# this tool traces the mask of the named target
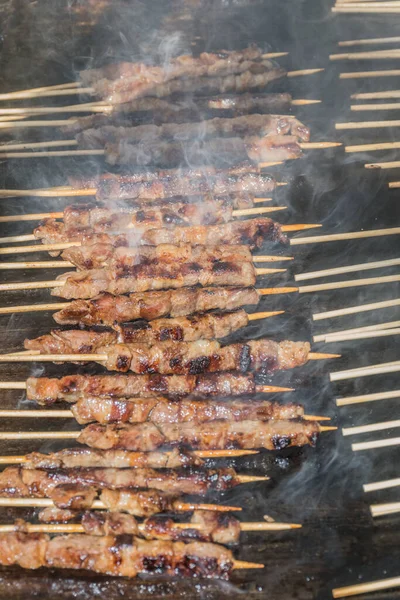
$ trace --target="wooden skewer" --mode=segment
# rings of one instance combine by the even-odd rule
[[[23,90],[1,94],[0,95],[0,100],[8,100],[17,99],[23,97],[29,97],[25,94],[39,94],[39,95],[56,90],[54,91],[65,89],[75,88],[81,85],[79,82],[70,82],[68,83],[60,84],[52,86],[48,86]]]
[[[357,93],[353,94],[350,97],[353,99],[361,100],[379,99],[400,98],[400,90],[390,90],[381,92]]]
[[[400,305],[400,298],[391,300],[361,305],[350,307],[348,308],[335,310],[318,313],[313,314],[312,317],[314,321],[320,320],[339,317],[344,316],[350,314],[357,314],[360,312],[364,312],[372,310],[378,310],[391,307]]]
[[[331,11],[335,13],[343,13],[366,14],[396,14],[400,13],[400,7],[386,8],[358,8],[351,4],[347,5],[341,4],[332,8]],[[391,58],[390,56],[385,58]],[[375,56],[371,58],[376,58]]]
[[[9,410],[0,410],[0,418],[70,418],[74,418],[73,412],[69,410],[48,410],[44,409],[20,410],[13,409]],[[314,421],[327,421],[331,420],[330,417],[304,414],[302,418],[305,420]]]
[[[325,337],[325,343],[335,343],[347,341],[353,341],[358,340],[367,339],[391,336],[400,334],[400,327],[395,329],[386,329],[381,331],[377,331],[363,332],[344,335],[330,335]]]
[[[42,189],[28,189],[24,190],[8,189],[0,189],[0,197],[4,197],[8,198],[15,197],[55,197],[57,198],[61,196],[64,197],[89,196],[95,196],[97,192],[97,188],[87,188],[75,189],[70,186],[63,186],[59,187],[55,187]],[[253,203],[260,203],[272,201],[272,198],[268,197],[264,198],[255,198]],[[277,186],[287,185],[284,182],[278,182]],[[21,220],[25,220],[22,217]]]
[[[391,578],[379,580],[371,582],[364,583],[332,589],[332,593],[334,599],[341,598],[351,596],[360,595],[378,591],[400,587],[400,577],[395,577]]]
[[[85,533],[84,527],[79,524],[36,524],[24,523],[24,529],[29,533]],[[240,523],[240,527],[241,531],[249,532],[254,531],[276,531],[298,529],[303,525],[291,523],[269,522],[263,522],[246,522]],[[188,523],[177,522],[174,526],[178,529],[193,529],[202,530],[202,525],[189,522]],[[0,525],[0,533],[4,533],[18,531],[18,526],[12,525]],[[145,526],[141,523],[138,525],[139,531],[145,531]]]
[[[12,107],[6,108],[0,108],[0,115],[21,115],[62,113],[71,112],[107,112],[112,110],[114,106],[104,103],[91,102],[65,106],[37,106],[16,108]],[[93,90],[92,88],[80,88],[80,93],[91,94]],[[58,93],[57,96],[67,95],[71,95],[71,90],[63,90]]]
[[[36,508],[53,507],[54,505],[51,499],[45,498],[6,498],[0,497],[0,506],[5,507],[32,507]],[[241,507],[223,505],[219,504],[203,504],[183,503],[183,502],[176,505],[176,510],[186,512],[186,511],[190,512],[194,510],[208,510],[222,512],[242,511]],[[107,509],[106,505],[102,502],[98,500],[95,500],[90,507],[91,510],[102,510]]]
[[[338,241],[356,239],[385,236],[388,235],[396,235],[400,234],[400,227],[396,227],[394,228],[381,229],[334,234],[330,234],[319,236],[293,238],[289,241],[291,245],[297,245],[315,243],[321,243],[333,241]]]
[[[351,79],[366,78],[387,77],[391,77],[393,76],[398,77],[400,74],[400,69],[389,69],[391,70],[368,71],[352,72],[340,73],[339,78],[342,79]]]
[[[360,377],[396,372],[400,371],[400,361],[392,361],[394,362],[382,363],[359,368],[340,371],[335,372],[330,374],[330,381],[336,381]]]
[[[380,104],[369,104],[351,105],[351,111],[369,111],[390,110],[400,110],[400,103],[382,103]]]
[[[355,40],[342,41],[338,42],[338,45],[344,47],[349,46],[366,45],[370,45],[390,43],[400,43],[400,35],[395,37],[377,38],[371,38]],[[347,0],[348,3],[352,0]]]
[[[88,150],[43,151],[35,152],[0,152],[0,159],[21,158],[32,158],[55,157],[78,156],[102,156],[107,153],[104,149],[92,149]],[[299,143],[299,146],[303,149],[320,149],[336,147],[342,145],[342,143],[334,142],[316,142],[314,143]],[[280,164],[282,164],[282,161],[276,162],[260,163],[260,168],[263,168]],[[5,124],[0,122],[0,129]],[[69,142],[73,140],[66,140]]]
[[[306,76],[322,72],[326,69],[322,68],[315,68],[313,69],[307,69],[292,71],[287,72],[287,77],[291,78],[301,76]]]
[[[70,354],[61,354],[25,354],[21,355],[21,354],[16,355],[10,354],[0,355],[0,362],[67,362],[71,361],[74,362],[85,362],[90,361],[103,362],[107,361],[107,354],[101,354],[92,353],[82,354],[72,353]],[[342,357],[340,354],[322,353],[308,353],[308,360],[322,360]]]
[[[361,271],[366,270],[393,266],[400,265],[400,259],[391,259],[389,260],[370,262],[360,264],[341,267],[305,273],[299,274],[294,277],[295,281],[300,281],[346,273],[357,271]]]
[[[383,170],[396,168],[400,167],[400,161],[388,161],[390,162],[385,162],[373,163],[365,164],[364,167],[368,169],[383,169]]]
[[[391,189],[395,189],[400,188],[400,181],[396,181],[394,182],[389,182],[388,187]]]
[[[396,487],[400,485],[400,478],[392,478],[394,479],[385,480],[363,485],[363,489],[365,493],[387,489],[394,487]]]
[[[270,393],[291,392],[295,390],[293,388],[289,388],[276,386],[262,385],[256,385],[256,393]],[[0,389],[26,390],[27,386],[26,382],[18,382],[12,381],[10,382],[0,382]],[[0,431],[0,440],[2,434]]]
[[[399,149],[400,147],[400,142],[389,142],[385,143],[380,143],[362,144],[350,146],[345,146],[345,152],[348,153],[363,152],[384,150]]]
[[[400,398],[400,390],[394,390],[392,391],[354,396],[350,397],[340,398],[336,399],[337,406],[344,406],[366,402],[382,400],[389,399],[393,399]]]
[[[393,420],[384,422],[347,428],[343,428],[342,431],[343,436],[356,435],[360,434],[367,433],[400,427],[400,420]]]
[[[388,447],[395,446],[400,444],[400,437],[395,438],[389,438],[373,441],[368,442],[356,443],[352,444],[352,451],[359,451],[371,449],[383,448]]]
[[[342,330],[314,336],[313,339],[314,342],[318,342],[323,341],[328,338],[343,335],[373,331],[377,331],[381,330],[390,329],[397,327],[400,327],[400,321],[392,321],[368,326],[351,329]]]
[[[366,129],[375,128],[400,127],[400,120],[385,120],[381,121],[373,121],[337,123],[335,124],[335,128],[338,130]]]
[[[331,61],[340,60],[360,60],[381,59],[385,59],[400,58],[400,50],[395,49],[393,50],[381,50],[377,51],[357,52],[351,53],[331,54],[329,57]],[[400,8],[400,4],[393,8]]]
[[[370,510],[373,517],[375,517],[387,515],[394,514],[400,511],[400,502],[394,502],[390,503],[380,504],[371,505]]]

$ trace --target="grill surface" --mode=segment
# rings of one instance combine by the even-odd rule
[[[328,599],[332,587],[356,582],[359,573],[370,579],[399,574],[399,517],[390,517],[373,524],[368,511],[368,503],[400,498],[396,489],[365,496],[361,484],[398,475],[399,448],[352,454],[349,439],[337,434],[323,434],[316,450],[293,450],[275,454],[265,453],[236,462],[239,471],[271,475],[271,482],[239,488],[224,495],[223,502],[243,506],[243,520],[260,520],[263,515],[304,523],[303,529],[294,533],[243,534],[238,558],[266,563],[265,571],[236,573],[231,584],[160,579],[114,580],[94,575],[63,572],[23,572],[18,569],[0,570],[0,597],[15,600],[40,597],[44,599],[95,598],[201,598],[208,600],[242,596],[244,591],[250,599]],[[227,2],[222,9],[201,9],[193,22],[177,21],[183,37],[195,38],[198,49],[241,48],[254,41],[267,50],[291,52],[281,63],[291,69],[326,67],[324,74],[285,81],[281,88],[297,97],[321,98],[324,104],[295,111],[311,128],[313,140],[345,140],[352,143],[398,139],[393,130],[336,134],[334,121],[385,118],[381,113],[349,113],[350,92],[396,88],[395,78],[338,82],[338,71],[399,67],[389,61],[329,64],[328,54],[337,51],[337,40],[396,35],[396,19],[330,15],[330,0],[289,0],[285,2]],[[64,2],[1,2],[2,25],[1,92],[71,80],[75,70],[95,57],[101,62],[136,56],[138,42],[150,51],[169,52],[171,36],[163,39],[156,32],[167,10],[164,2],[115,2],[90,33],[77,31],[73,19],[63,14]],[[289,185],[279,190],[273,201],[290,206],[282,222],[322,222],[326,232],[359,230],[398,225],[398,192],[387,190],[388,173],[367,172],[361,164],[376,156],[345,155],[340,151],[311,152],[276,171]],[[400,377],[393,375],[351,380],[329,386],[327,362],[314,362],[293,372],[275,374],[273,384],[296,387],[296,393],[283,396],[278,400],[304,402],[307,412],[331,415],[342,426],[395,419],[398,400],[385,401],[336,410],[334,397],[398,389]],[[229,341],[270,335],[282,339],[311,339],[311,313],[397,297],[399,285],[379,286],[315,294],[264,297],[258,310],[287,310],[283,316],[252,324]],[[294,273],[398,256],[399,240],[392,238],[296,247],[294,265],[286,276],[260,280],[262,286],[291,284]],[[0,164],[1,187],[30,188],[64,184],[66,174],[99,171],[100,161],[64,159],[6,161]],[[344,357],[330,364],[334,370],[397,360],[395,337],[317,347],[330,352],[341,351]],[[0,318],[1,351],[21,350],[23,339],[46,333],[54,323],[49,313],[33,313]],[[367,313],[313,324],[313,334],[397,319],[395,307],[375,314]],[[0,380],[23,380],[30,374],[60,375],[80,371],[76,366],[0,364]],[[66,199],[1,199],[1,214],[60,210],[70,202]],[[8,420],[1,421],[1,430],[70,429],[76,425],[58,420]],[[47,290],[26,293],[12,292],[1,294],[0,305],[14,305],[49,301]],[[2,281],[53,279],[57,272],[1,272]],[[0,442],[0,454],[23,454],[39,447],[35,442]],[[6,390],[1,396],[1,408],[28,407],[21,393]],[[18,517],[32,518],[32,511],[0,510],[0,524]],[[29,222],[1,227],[1,235],[31,232]],[[58,135],[52,130],[40,130],[37,140]],[[41,451],[58,449],[57,444],[43,443]],[[47,260],[48,255],[34,254],[27,260]],[[29,135],[22,129],[14,136],[23,141]],[[381,154],[378,160],[392,160],[391,153]],[[395,274],[394,268],[378,274]],[[381,437],[399,434],[387,431]],[[376,276],[373,271],[359,276]],[[374,434],[360,439],[377,439]],[[266,245],[261,253],[273,250]]]

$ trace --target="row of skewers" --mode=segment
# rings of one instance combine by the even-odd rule
[[[292,256],[253,256],[251,250],[268,242],[286,243],[285,231],[306,229],[308,225],[283,226],[261,215],[273,211],[259,203],[278,186],[274,178],[260,171],[260,164],[299,157],[310,133],[296,118],[247,113],[266,112],[271,103],[289,106],[289,96],[210,98],[226,115],[209,120],[193,119],[194,112],[205,109],[205,97],[176,118],[184,103],[163,99],[173,91],[236,92],[257,88],[286,75],[255,48],[243,52],[175,58],[168,69],[131,64],[81,75],[87,93],[98,96],[97,106],[83,108],[106,113],[63,122],[63,126],[73,127],[80,144],[96,144],[96,154],[117,152],[115,161],[174,166],[189,149],[185,144],[201,131],[205,139],[195,149],[203,168],[108,175],[92,181],[69,181],[69,187],[33,192],[37,195],[94,196],[103,206],[75,206],[48,217],[31,235],[1,239],[2,243],[41,241],[32,247],[3,248],[3,253],[49,251],[53,257],[63,253],[56,267],[78,269],[58,281],[54,291],[72,300],[56,318],[64,324],[103,326],[99,329],[56,331],[26,343],[25,351],[1,359],[68,361],[91,361],[104,350],[115,356],[107,367],[119,374],[75,375],[59,379],[30,378],[25,382],[2,382],[1,389],[25,389],[27,399],[44,408],[24,412],[27,416],[73,418],[86,427],[78,431],[16,432],[18,439],[70,439],[83,445],[53,453],[1,457],[2,464],[12,464],[0,476],[0,505],[41,507],[40,524],[21,523],[0,527],[0,563],[32,568],[56,566],[131,577],[143,572],[226,578],[235,569],[263,566],[238,560],[223,546],[238,543],[241,531],[295,530],[299,524],[269,522],[242,523],[229,514],[240,507],[184,500],[185,493],[198,496],[264,481],[266,477],[239,474],[232,467],[208,467],[207,460],[255,454],[257,448],[276,450],[292,446],[315,445],[319,433],[333,428],[320,426],[318,415],[306,415],[302,406],[252,399],[255,393],[280,393],[289,389],[258,384],[256,372],[290,368],[331,355],[313,355],[307,342],[261,340],[223,345],[218,341],[251,321],[274,316],[276,311],[249,314],[242,309],[258,303],[262,291],[254,289],[257,278],[280,270],[255,268],[255,263],[291,260]],[[159,112],[157,126],[127,124],[127,114],[143,112]],[[227,156],[222,168],[203,166],[204,151]],[[28,114],[11,115],[1,125],[34,126]],[[137,150],[138,135],[148,137],[149,162],[140,161]],[[179,512],[194,513],[186,523],[162,515]],[[68,402],[71,408],[52,409],[52,403]],[[43,268],[52,267],[52,261],[43,261]],[[141,325],[125,323],[143,318]],[[80,85],[66,91],[83,91]],[[47,281],[38,286],[53,289]]]
[[[387,111],[399,109],[400,104],[386,102],[391,99],[399,98],[396,88],[378,92],[373,91],[352,93],[351,99],[359,101],[376,100],[387,100],[385,102],[374,104],[367,103],[351,105],[351,111]],[[346,338],[346,332],[339,332],[336,339],[350,339],[355,335],[360,340],[378,336],[396,336],[400,333],[399,322],[394,320],[349,330]],[[395,13],[400,11],[395,2],[367,2],[363,4],[341,2],[336,4],[332,11],[342,13]],[[391,588],[399,585],[398,578],[369,582],[333,589],[333,598],[348,597]],[[331,60],[391,60],[399,57],[399,49],[376,49],[361,51],[330,55]],[[337,399],[336,402],[339,407],[399,398],[399,390],[393,389],[387,391],[367,393]],[[390,421],[345,427],[341,430],[344,436],[359,435],[398,427],[400,423],[397,419]],[[399,122],[392,120],[366,121],[336,124],[337,129],[363,132],[372,128],[385,129],[398,126]],[[345,152],[371,152],[389,150],[394,150],[399,147],[396,141],[345,145]],[[344,41],[338,43],[341,47],[393,45],[400,41],[398,37],[387,37]],[[354,443],[350,446],[354,452],[394,446],[399,442],[398,437]],[[341,79],[387,77],[396,76],[396,69],[388,70],[382,69],[355,73],[341,73]],[[399,503],[376,504],[369,506],[373,517],[399,512]],[[365,493],[392,488],[399,484],[397,478],[364,484],[363,489]],[[384,373],[396,372],[400,368],[399,360],[391,363],[371,365],[369,369],[369,375],[378,375]],[[378,302],[355,308],[364,311],[379,310],[399,305],[398,297],[388,301]],[[364,164],[366,168],[394,168],[400,164],[393,160],[392,162]],[[336,336],[329,333],[327,337],[314,337],[314,341],[321,338],[325,341],[334,341]],[[333,317],[352,313],[347,311],[341,312],[332,311]],[[330,318],[329,312],[321,317]],[[389,187],[397,187],[394,183]]]

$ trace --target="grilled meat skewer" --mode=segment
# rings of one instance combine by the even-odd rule
[[[219,287],[209,288],[187,287],[175,290],[156,291],[141,293],[133,293],[126,296],[114,296],[108,293],[104,293],[90,300],[77,300],[70,302],[68,306],[53,315],[56,322],[61,325],[107,325],[111,326],[116,322],[121,323],[138,319],[150,320],[168,316],[178,318],[192,315],[197,312],[219,309],[224,310],[233,310],[245,305],[254,305],[258,304],[260,297],[256,289],[252,288]]]
[[[111,423],[135,423],[149,421],[155,423],[171,423],[192,422],[197,423],[218,420],[230,420],[234,421],[247,420],[296,419],[304,416],[304,410],[302,406],[293,404],[282,405],[266,401],[235,400],[229,401],[222,401],[210,400],[206,401],[192,400],[170,400],[163,398],[129,398],[125,399],[95,398],[84,398],[78,400],[71,408],[72,414],[79,424],[85,424],[95,421],[105,425]]]
[[[265,136],[271,137],[291,134],[290,135],[301,141],[309,141],[310,135],[309,129],[299,121],[293,117],[254,114],[239,117],[229,118],[217,117],[206,121],[186,123],[166,123],[160,126],[148,124],[128,127],[124,126],[105,125],[97,128],[87,129],[76,135],[76,141],[81,148],[101,148],[110,143],[114,144],[123,141],[133,144],[142,144],[148,140],[157,141],[164,139],[169,139],[177,141],[192,141],[196,139],[204,139],[216,136],[220,137]]]
[[[63,223],[50,219],[34,230],[34,236],[46,243],[79,242],[83,245],[106,244],[116,247],[123,246],[125,247],[143,245],[157,246],[163,244],[181,245],[183,244],[208,246],[231,245],[246,245],[252,248],[261,247],[264,241],[287,243],[287,238],[282,231],[282,226],[271,219],[263,217],[258,218],[234,221],[217,225],[203,226],[205,225],[183,227],[152,229],[136,235],[134,231],[117,235],[102,233],[93,233],[92,228],[66,229]],[[141,250],[143,254],[148,250]]]
[[[81,518],[82,533],[94,536],[115,535],[134,535],[149,540],[180,541],[189,542],[193,541],[212,542],[227,545],[239,544],[241,528],[240,522],[232,514],[208,511],[194,511],[190,520],[184,528],[168,517],[157,515],[152,516],[139,523],[135,517],[126,513],[116,513],[93,511],[86,511]],[[44,522],[67,521],[79,517],[80,512],[53,508],[46,508],[39,515],[39,521]],[[15,527],[16,531],[28,533],[31,525],[19,520]],[[193,524],[192,529],[189,524]]]
[[[174,448],[171,452],[132,452],[121,450],[111,450],[105,451],[79,447],[67,448],[53,453],[45,454],[34,452],[24,456],[23,463],[25,469],[59,469],[83,467],[88,468],[98,467],[107,468],[139,468],[149,467],[155,469],[161,468],[198,467],[204,466],[204,462],[196,452],[190,452],[179,447]],[[228,452],[225,456],[230,456]]]
[[[15,496],[22,497],[51,497],[51,493],[58,488],[66,488],[70,486],[89,487],[97,492],[102,489],[118,490],[131,488],[154,489],[174,494],[204,495],[213,490],[222,491],[232,489],[243,482],[241,478],[232,468],[210,469],[195,468],[171,469],[131,468],[123,469],[103,468],[53,469],[48,471],[44,469],[26,469],[22,467],[9,467],[0,473],[0,496],[5,497]]]
[[[211,163],[240,164],[247,160],[252,161],[257,164],[265,162],[290,160],[302,157],[302,149],[295,136],[285,135],[263,137],[249,136],[245,137],[215,138],[188,142],[155,140],[145,140],[138,146],[125,139],[114,143],[109,142],[104,145],[104,153],[106,161],[112,165],[136,165],[141,166],[160,165],[166,167],[173,167],[182,164],[201,165]]]
[[[291,109],[293,98],[289,93],[272,93],[255,95],[248,93],[207,97],[209,98],[196,97],[190,100],[171,100],[160,98],[148,97],[117,106],[117,113],[97,114],[80,117],[74,117],[61,128],[62,133],[75,135],[89,129],[94,129],[111,124],[122,127],[132,127],[132,113],[148,113],[155,124],[192,122],[199,119],[200,115],[203,120],[229,113],[233,118],[254,113],[276,116],[283,118],[288,118],[287,114]]]
[[[187,396],[198,399],[213,397],[224,397],[252,395],[258,391],[252,374],[242,374],[234,373],[222,373],[180,376],[146,375],[71,375],[60,378],[42,378],[28,377],[26,384],[26,394],[28,399],[43,405],[50,405],[59,400],[75,403],[79,398],[91,397],[110,398],[119,398],[134,397],[151,398],[162,395],[178,399]]]
[[[141,292],[198,285],[206,287],[212,285],[220,286],[229,284],[239,286],[253,286],[256,281],[256,271],[253,263],[244,262],[240,263],[218,261],[214,264],[188,263],[179,264],[138,265],[116,269],[96,269],[62,274],[52,284],[51,295],[67,299],[92,298],[103,292],[108,292],[116,295],[133,292]]]
[[[138,450],[154,450],[164,445],[184,444],[195,449],[223,449],[230,448],[280,450],[290,446],[315,445],[321,427],[316,421],[272,420],[267,421],[214,421],[203,423],[156,424],[152,423],[108,425],[91,424],[82,430],[77,438],[78,442],[93,448],[105,450],[113,449]]]
[[[99,345],[93,355],[93,360],[104,365],[106,369],[111,371],[126,372],[130,371],[140,374],[154,373],[183,375],[187,374],[196,375],[207,372],[231,371],[236,370],[242,372],[253,371],[261,371],[267,374],[277,370],[299,367],[308,361],[310,346],[308,342],[293,342],[285,340],[279,343],[269,339],[262,339],[241,343],[231,344],[223,347],[215,340],[200,340],[193,342],[178,342],[174,341],[156,342],[153,346],[137,343]],[[38,345],[42,354],[49,354],[46,347],[43,353],[42,346]],[[85,360],[89,360],[90,353],[84,352]],[[57,360],[57,353],[51,354],[52,360]],[[64,354],[60,354],[60,361],[63,361]],[[79,360],[79,351],[76,355]]]
[[[14,533],[0,534],[0,564],[8,566],[17,565],[29,569],[36,569],[42,567],[76,569],[84,569],[113,576],[134,577],[141,573],[213,578],[218,577],[226,579],[235,567],[235,561],[231,552],[222,546],[210,543],[194,542],[190,543],[163,541],[149,541],[131,536],[96,536],[81,534],[50,537],[45,534],[27,534],[18,532]]]

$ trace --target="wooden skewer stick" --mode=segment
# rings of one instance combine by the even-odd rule
[[[372,45],[389,43],[400,43],[400,35],[395,37],[377,38],[371,38],[355,40],[341,41],[337,44],[342,47],[350,46],[365,45]],[[348,3],[351,0],[347,0]]]
[[[400,120],[383,120],[379,121],[366,121],[354,122],[336,123],[334,127],[338,130],[366,129],[375,128],[400,127]]]
[[[314,321],[320,320],[339,317],[351,314],[357,314],[360,312],[364,312],[372,310],[378,310],[392,307],[400,305],[400,299],[394,299],[385,301],[361,305],[340,309],[318,313],[313,314],[312,317]]]
[[[398,168],[400,167],[400,161],[390,161],[388,162],[370,163],[363,165],[367,169],[384,169],[382,170]]]
[[[334,599],[364,594],[389,589],[400,587],[400,577],[395,577],[391,578],[379,580],[371,582],[364,583],[332,589],[332,594]]]
[[[59,303],[38,304],[10,307],[0,307],[0,314],[13,314],[14,312],[19,313],[31,312],[53,311],[62,310],[69,307],[70,302],[65,302]]]
[[[294,277],[295,281],[300,281],[340,274],[358,271],[368,270],[373,269],[394,266],[400,265],[400,259],[391,259],[389,260],[370,262],[360,264],[341,267],[299,274]]]
[[[380,99],[400,98],[400,90],[390,90],[381,92],[357,93],[353,94],[350,97],[353,99],[361,100]]]
[[[392,362],[384,363],[358,368],[340,371],[335,372],[330,374],[330,381],[336,381],[348,379],[382,374],[396,372],[400,371],[400,361],[394,361]]]
[[[368,111],[391,110],[400,110],[400,103],[383,103],[379,104],[361,104],[351,105],[351,111]]]
[[[85,362],[90,361],[105,362],[108,358],[106,354],[98,354],[94,353],[80,354],[76,353],[66,354],[32,354],[24,354],[22,355],[18,353],[17,355],[10,354],[0,355],[0,362],[52,362],[56,361],[67,362],[71,361],[74,362]],[[322,353],[308,353],[308,360],[322,360],[342,357],[340,354]]]
[[[24,523],[24,529],[29,533],[85,533],[84,527],[79,524],[36,524]],[[291,523],[269,522],[246,522],[240,523],[240,529],[247,532],[258,531],[277,531],[297,529],[303,525]],[[194,529],[201,530],[202,526],[199,524],[177,522],[174,526],[178,529]],[[0,525],[0,533],[4,533],[18,531],[18,526],[12,525]],[[138,525],[139,531],[145,531],[145,526],[141,523]]]
[[[375,151],[385,150],[398,149],[400,148],[400,142],[388,142],[384,143],[380,143],[362,144],[350,146],[345,146],[345,152],[348,153]]]
[[[390,447],[395,446],[400,444],[400,437],[395,438],[389,438],[373,441],[368,442],[356,443],[352,444],[352,451],[359,451],[373,449]]]
[[[382,400],[389,399],[395,399],[400,398],[400,390],[395,390],[391,391],[361,395],[349,397],[340,398],[336,399],[337,406],[344,406],[366,402]]]
[[[337,331],[324,334],[317,335],[313,337],[313,341],[316,342],[324,341],[325,339],[342,335],[358,333],[391,329],[396,327],[400,327],[400,321],[392,321],[368,326],[351,329]]]
[[[365,493],[387,489],[394,487],[396,487],[400,485],[400,478],[392,478],[394,479],[385,480],[363,485],[363,489]]]
[[[277,58],[289,55],[289,52],[273,52],[269,53],[266,53],[262,55],[262,58],[265,59]]]
[[[21,158],[36,158],[51,157],[84,156],[104,156],[107,152],[103,149],[92,149],[88,150],[76,150],[54,151],[24,152],[0,152],[0,159]],[[343,143],[331,142],[317,142],[313,143],[300,143],[299,146],[303,149],[320,149],[341,146]],[[282,161],[276,162],[260,163],[260,168],[263,168],[280,164],[282,164]],[[0,123],[0,129],[4,124],[5,123]]]
[[[53,507],[54,505],[51,499],[45,498],[6,498],[0,497],[0,506],[5,507],[32,507],[36,508]],[[222,512],[242,511],[241,507],[223,505],[219,504],[203,504],[183,503],[183,502],[176,505],[176,510],[186,512],[186,511],[190,512],[196,510],[208,510]],[[102,510],[107,509],[106,505],[102,502],[98,500],[95,500],[90,507],[91,510]]]
[[[395,329],[387,329],[380,331],[373,331],[356,333],[344,335],[330,335],[325,337],[325,343],[336,343],[348,341],[353,341],[358,340],[384,337],[396,335],[400,335],[400,327]]]
[[[386,77],[390,77],[394,76],[396,77],[400,76],[400,69],[389,69],[391,70],[368,71],[352,72],[340,73],[339,78],[342,79],[350,79],[367,78]]]
[[[400,227],[372,230],[351,232],[335,234],[330,234],[318,236],[306,237],[293,238],[289,241],[291,245],[297,245],[315,243],[322,243],[326,242],[347,240],[378,237],[389,235],[396,235],[400,234]]]
[[[400,11],[400,7],[386,8],[358,8],[351,4],[346,5],[344,4],[338,4],[330,10],[335,13],[373,14],[398,14]],[[378,58],[384,58],[383,56]],[[390,56],[385,58],[391,58]],[[371,58],[376,58],[375,56]]]
[[[388,187],[391,189],[396,189],[400,188],[400,181],[396,181],[394,182],[389,182]]]
[[[9,100],[27,97],[26,94],[45,94],[54,90],[58,90],[75,88],[81,85],[79,82],[70,82],[68,83],[60,84],[52,86],[48,86],[17,91],[0,94],[0,100]]]
[[[391,503],[379,504],[371,505],[370,510],[373,517],[375,517],[393,514],[400,512],[400,502],[393,502]]]
[[[384,422],[347,428],[343,428],[342,431],[343,436],[356,435],[360,434],[367,433],[400,427],[400,420],[393,420]]]
[[[329,57],[331,61],[340,60],[362,60],[381,59],[385,59],[400,58],[400,50],[396,49],[392,50],[381,50],[377,51],[357,52],[351,53],[331,54]],[[399,4],[396,8],[400,8],[400,2]],[[352,6],[350,10],[357,7]]]
[[[259,385],[255,387],[257,393],[272,393],[287,392],[291,392],[295,389],[290,388],[275,386]],[[18,382],[12,381],[10,382],[0,382],[0,389],[26,390],[27,386],[26,382]],[[2,434],[0,431],[0,437]]]
[[[312,69],[307,69],[292,71],[287,72],[287,77],[291,78],[301,76],[306,76],[311,75],[322,72],[326,69],[323,68],[316,68]]]
[[[0,418],[74,418],[73,412],[69,410],[49,410],[43,409],[21,410],[11,409],[9,410],[0,410]],[[327,421],[331,420],[330,417],[315,415],[310,415],[304,414],[302,418],[305,420],[314,421]]]

